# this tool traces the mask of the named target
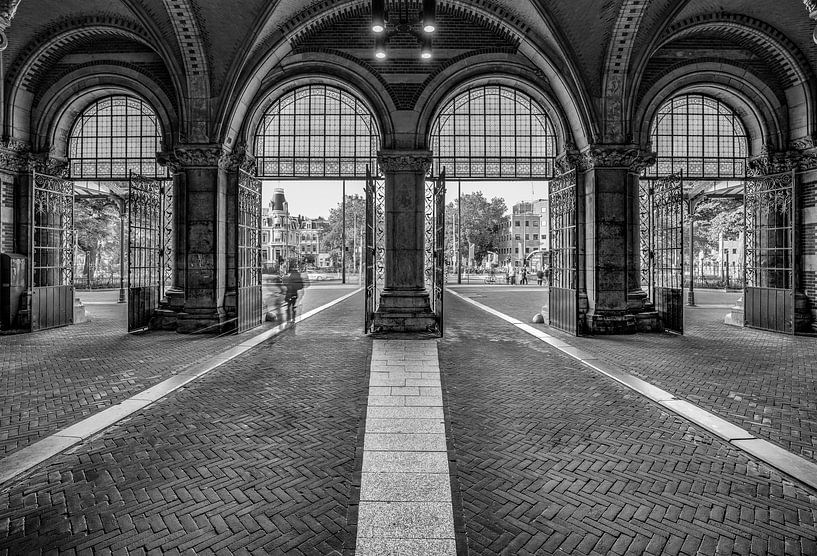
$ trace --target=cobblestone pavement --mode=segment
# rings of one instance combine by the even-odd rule
[[[816,494],[790,482],[771,469],[609,379],[603,378],[556,350],[500,320],[451,296],[446,301],[447,318],[446,335],[439,345],[450,430],[470,554],[817,554],[815,540]]]
[[[817,460],[817,337],[795,336],[724,325],[722,319],[739,294],[727,294],[711,290],[696,290],[697,307],[685,310],[685,334],[681,336],[670,334],[641,334],[618,336],[573,337],[544,325],[533,325],[568,341],[574,346],[620,366],[624,370],[722,417],[756,435],[812,461]],[[495,287],[463,288],[456,290],[481,303],[528,323],[546,301],[547,292],[537,289]]]
[[[96,292],[87,298],[93,302],[85,307],[92,317],[87,323],[29,334],[0,336],[0,459],[50,434],[121,401],[181,371],[196,362],[226,350],[265,328],[259,328],[239,336],[231,335],[221,337],[180,335],[173,332],[156,331],[145,334],[128,334],[126,330],[126,306],[115,303],[119,291],[114,291],[105,296]],[[347,293],[350,289],[315,287],[306,291],[302,304],[302,311],[309,310]],[[105,299],[115,302],[111,304],[97,304]]]
[[[370,340],[359,333],[362,296],[358,294],[268,341],[150,407],[53,460],[0,493],[0,555],[39,553],[88,554],[201,553],[338,554],[351,531],[347,530],[347,509],[355,462],[358,430],[365,408]]]

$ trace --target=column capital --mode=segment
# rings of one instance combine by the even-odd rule
[[[255,174],[256,168],[256,160],[246,149],[245,145],[239,145],[230,152],[224,152],[219,156],[218,167],[228,172],[236,172],[241,169],[251,174]]]
[[[793,141],[791,145],[795,148],[784,151],[775,151],[766,146],[762,147],[760,156],[751,158],[748,163],[748,174],[754,176],[762,176],[785,172],[793,170],[804,171],[817,169],[817,148],[812,138],[804,138]]]
[[[633,144],[594,144],[581,151],[581,160],[577,166],[581,171],[593,168],[624,168],[632,173],[641,174],[645,168],[654,165],[656,158],[656,153],[643,149]]]
[[[28,171],[30,162],[30,144],[13,139],[0,142],[0,169],[12,172],[19,173]]]
[[[421,173],[425,175],[431,167],[433,152],[425,150],[407,151],[389,150],[380,150],[377,156],[379,166],[383,171],[388,173],[405,172]]]
[[[219,167],[221,158],[224,153],[223,147],[219,144],[184,144],[175,146],[172,150],[157,153],[157,160],[160,165],[167,166],[174,174],[190,168],[210,168]]]
[[[46,174],[57,177],[67,177],[69,173],[69,163],[67,159],[53,157],[50,152],[41,152],[37,153],[28,153],[28,166],[27,170],[32,170],[42,174]]]

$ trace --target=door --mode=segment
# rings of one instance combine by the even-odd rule
[[[366,173],[365,196],[366,213],[365,218],[365,257],[364,326],[365,333],[373,332],[373,318],[379,304],[379,295],[384,285],[385,275],[385,185],[383,179],[372,175],[369,167],[367,165]]]
[[[744,222],[744,254],[745,286],[744,290],[745,326],[793,334],[795,330],[795,288],[796,274],[794,254],[796,207],[795,173],[793,171],[779,174],[747,179],[745,183]]]
[[[652,242],[652,300],[665,330],[683,334],[684,313],[683,300],[683,275],[684,267],[683,256],[684,218],[683,179],[680,173],[653,181],[650,191],[651,204]]]
[[[75,241],[74,218],[74,182],[39,173],[32,173],[32,197],[30,205],[30,246],[29,267],[32,290],[31,309],[31,330],[35,331],[73,324],[74,288],[73,282]]]
[[[574,335],[580,334],[580,321],[578,313],[578,211],[577,178],[575,168],[557,177],[549,182],[549,197],[550,201],[549,218],[550,232],[549,236],[550,270],[549,305],[549,325]]]
[[[445,238],[445,169],[443,169],[438,178],[430,178],[426,179],[424,247],[425,251],[424,266],[425,285],[429,295],[431,309],[435,314],[438,334],[443,335],[443,303],[445,284],[445,258],[444,254]]]
[[[164,233],[165,224],[163,206],[163,198],[165,190],[165,180],[145,177],[131,172],[129,176],[128,213],[128,331],[132,332],[148,328],[152,317],[159,304],[162,293],[165,272]]]
[[[239,170],[238,196],[236,225],[237,287],[237,332],[240,333],[260,325],[263,321],[261,269],[261,181],[243,170]]]

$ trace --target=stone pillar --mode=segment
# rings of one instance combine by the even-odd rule
[[[382,332],[425,332],[435,330],[437,319],[430,309],[429,292],[425,291],[424,268],[424,211],[425,179],[433,157],[431,151],[379,151],[378,162],[385,176],[385,230],[386,236],[385,267],[385,286],[381,296],[379,308],[374,317],[374,329]]]
[[[178,313],[178,333],[217,333],[222,331],[227,320],[224,305],[226,282],[226,180],[224,172],[218,166],[223,152],[221,145],[178,145],[173,151],[158,154],[160,162],[169,166],[173,174],[180,211],[177,217],[177,240],[180,247],[181,265],[180,286],[184,291],[184,302],[182,311]]]
[[[657,320],[648,314],[641,318],[635,318],[645,310],[646,295],[640,282],[639,177],[642,170],[654,161],[653,153],[646,153],[632,145],[594,145],[583,152],[585,216],[586,220],[585,235],[586,284],[588,301],[586,328],[591,333],[627,333],[639,330],[649,331],[657,326]]]

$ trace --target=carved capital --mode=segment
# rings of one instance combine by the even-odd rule
[[[426,174],[432,163],[432,151],[378,151],[378,164],[384,173],[410,172]]]
[[[221,145],[214,145],[180,145],[175,147],[172,151],[168,151],[157,153],[157,160],[159,164],[168,167],[172,173],[178,173],[188,168],[192,168],[219,167],[223,152]]]
[[[255,174],[256,168],[256,160],[246,149],[245,145],[239,145],[230,152],[223,152],[219,158],[219,168],[229,172],[237,172],[239,168],[251,174]]]
[[[595,168],[625,168],[634,173],[640,174],[645,168],[655,164],[656,156],[654,152],[643,150],[634,145],[604,145],[596,144],[589,147],[582,152],[583,161],[581,165],[584,169]]]
[[[817,147],[813,147],[800,150],[790,150],[783,152],[776,152],[764,146],[761,151],[760,155],[749,160],[748,165],[748,174],[755,176],[763,176],[786,172],[793,170],[803,171],[817,169]]]
[[[29,168],[29,162],[30,146],[29,144],[12,138],[7,141],[0,142],[0,169],[12,172],[19,173],[27,172]]]
[[[564,151],[557,156],[555,160],[555,166],[558,173],[563,174],[573,169],[579,171],[583,171],[587,169],[585,165],[585,160],[580,151],[572,144],[567,144]]]
[[[50,152],[41,152],[39,153],[28,153],[28,170],[35,171],[39,173],[62,178],[68,177],[69,171],[69,160],[52,157]]]

